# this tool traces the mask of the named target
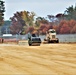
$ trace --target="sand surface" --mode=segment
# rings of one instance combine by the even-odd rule
[[[36,46],[20,45],[16,45],[12,44],[14,45],[6,44],[0,44],[0,75],[76,75],[76,44],[41,44],[41,46]]]

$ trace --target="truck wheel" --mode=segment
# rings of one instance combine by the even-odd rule
[[[59,43],[59,39],[55,42],[58,43]]]
[[[44,41],[47,41],[45,38]]]
[[[31,46],[31,44],[28,45]]]

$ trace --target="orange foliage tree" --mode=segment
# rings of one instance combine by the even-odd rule
[[[68,20],[62,20],[59,25],[54,25],[53,28],[55,29],[58,34],[71,34],[69,33],[74,34],[76,33],[76,21],[74,20],[66,21]]]
[[[51,25],[41,25],[39,29],[40,30],[40,34],[46,34],[46,31],[53,28],[52,27]]]
[[[75,25],[70,32],[71,33],[76,33],[76,25]]]
[[[60,33],[62,34],[66,34],[70,33],[70,28],[67,24],[63,24],[63,25],[60,29]]]

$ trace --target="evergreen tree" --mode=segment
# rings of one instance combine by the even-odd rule
[[[0,0],[0,26],[2,26],[4,22],[4,11],[5,13],[4,1],[2,1]]]
[[[70,6],[67,8],[66,9],[64,13],[66,18],[66,19],[71,20],[72,19],[76,20],[76,4],[74,8],[73,4],[72,6]]]

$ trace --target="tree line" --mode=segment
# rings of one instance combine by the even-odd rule
[[[65,13],[59,13],[55,15],[48,15],[45,17],[36,17],[36,13],[34,12],[24,11],[26,10],[22,11],[18,12],[18,11],[15,13],[14,14],[11,18],[10,16],[11,23],[9,27],[10,31],[10,33],[15,34],[22,34],[23,35],[29,32],[32,33],[34,33],[45,34],[47,30],[52,29],[50,28],[54,28],[56,30],[57,34],[76,34],[76,5],[75,8],[72,4],[72,6],[70,6],[67,8],[66,9],[64,12]]]

